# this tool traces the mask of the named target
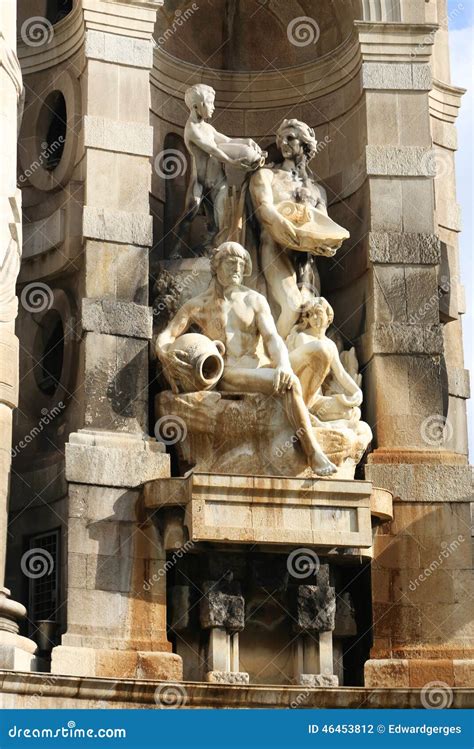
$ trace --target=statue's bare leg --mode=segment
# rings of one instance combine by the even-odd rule
[[[296,435],[307,458],[308,465],[315,474],[321,476],[329,476],[338,469],[325,455],[316,439],[311,423],[310,416],[304,401],[300,384],[297,380],[291,388],[282,395],[275,394],[275,397],[282,397],[288,419]],[[219,386],[221,390],[229,392],[244,392],[253,393],[258,392],[268,395],[274,394],[274,386],[275,370],[270,368],[251,369],[229,368],[225,370]]]
[[[280,315],[277,322],[277,329],[284,341],[298,318],[299,309],[302,303],[302,296],[297,284],[295,270],[286,250],[278,246],[265,230],[262,234],[261,257],[262,267],[270,292],[280,307]]]
[[[317,393],[329,373],[332,361],[331,349],[325,345],[323,341],[316,340],[313,342],[309,342],[290,352],[290,363],[302,386],[303,397],[307,405],[313,393]]]

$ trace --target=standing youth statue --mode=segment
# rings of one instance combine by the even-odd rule
[[[229,191],[225,169],[226,165],[249,172],[256,169],[264,163],[266,155],[252,139],[231,138],[217,131],[208,121],[212,118],[215,108],[215,92],[212,87],[202,84],[195,84],[186,90],[185,101],[190,113],[184,129],[184,140],[191,159],[191,175],[187,190],[184,210],[177,223],[175,233],[177,238],[174,249],[179,252],[189,227],[202,208],[205,212],[208,226],[207,247],[211,248],[217,235],[225,229],[225,203]]]
[[[304,299],[300,289],[294,264],[291,257],[292,251],[305,252],[307,259],[306,272],[311,264],[310,257],[316,255],[331,257],[349,236],[348,231],[331,220],[327,214],[327,195],[323,187],[315,182],[308,165],[317,153],[317,143],[313,129],[296,119],[284,119],[276,134],[276,143],[283,156],[283,163],[264,167],[256,171],[250,178],[250,193],[261,231],[260,246],[261,264],[270,295],[280,305],[280,313],[277,323],[278,332],[285,340],[295,322]]]

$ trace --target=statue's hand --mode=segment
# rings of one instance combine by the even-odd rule
[[[192,369],[192,366],[189,362],[189,356],[188,352],[181,350],[175,350],[170,352],[164,353],[159,357],[162,362],[164,374],[170,385],[173,392],[177,393],[179,392],[178,383],[189,374]]]
[[[286,245],[299,244],[299,239],[295,228],[293,224],[288,220],[282,217],[278,221],[276,228],[278,233],[281,244]]]
[[[291,390],[293,386],[296,379],[296,376],[290,367],[285,366],[281,366],[276,368],[273,382],[274,392],[281,394],[286,391]]]

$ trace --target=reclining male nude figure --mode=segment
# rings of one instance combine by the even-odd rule
[[[242,285],[243,278],[252,272],[250,254],[236,242],[224,242],[211,257],[212,280],[207,290],[184,304],[157,339],[156,352],[171,386],[175,386],[174,379],[179,381],[181,372],[192,366],[175,352],[166,352],[169,347],[194,324],[210,339],[220,341],[225,345],[224,372],[217,388],[222,391],[245,393],[259,393],[282,398],[287,416],[296,433],[307,460],[308,465],[317,476],[328,476],[335,472],[337,468],[322,451],[317,441],[312,427],[309,413],[304,401],[300,382],[292,370],[287,349],[277,330],[268,304],[264,296]],[[260,366],[257,349],[262,339],[272,366]]]

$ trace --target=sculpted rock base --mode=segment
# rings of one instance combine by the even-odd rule
[[[261,394],[232,394],[213,391],[174,395],[170,390],[157,395],[156,411],[161,419],[161,426],[164,436],[175,425],[177,438],[175,445],[183,473],[192,466],[198,471],[238,474],[301,477],[311,475],[297,435],[288,422],[281,399]],[[353,478],[355,469],[370,439],[370,428],[363,422],[350,423],[341,421],[327,422],[323,427],[315,426],[315,435],[323,451],[338,468],[333,478]]]

